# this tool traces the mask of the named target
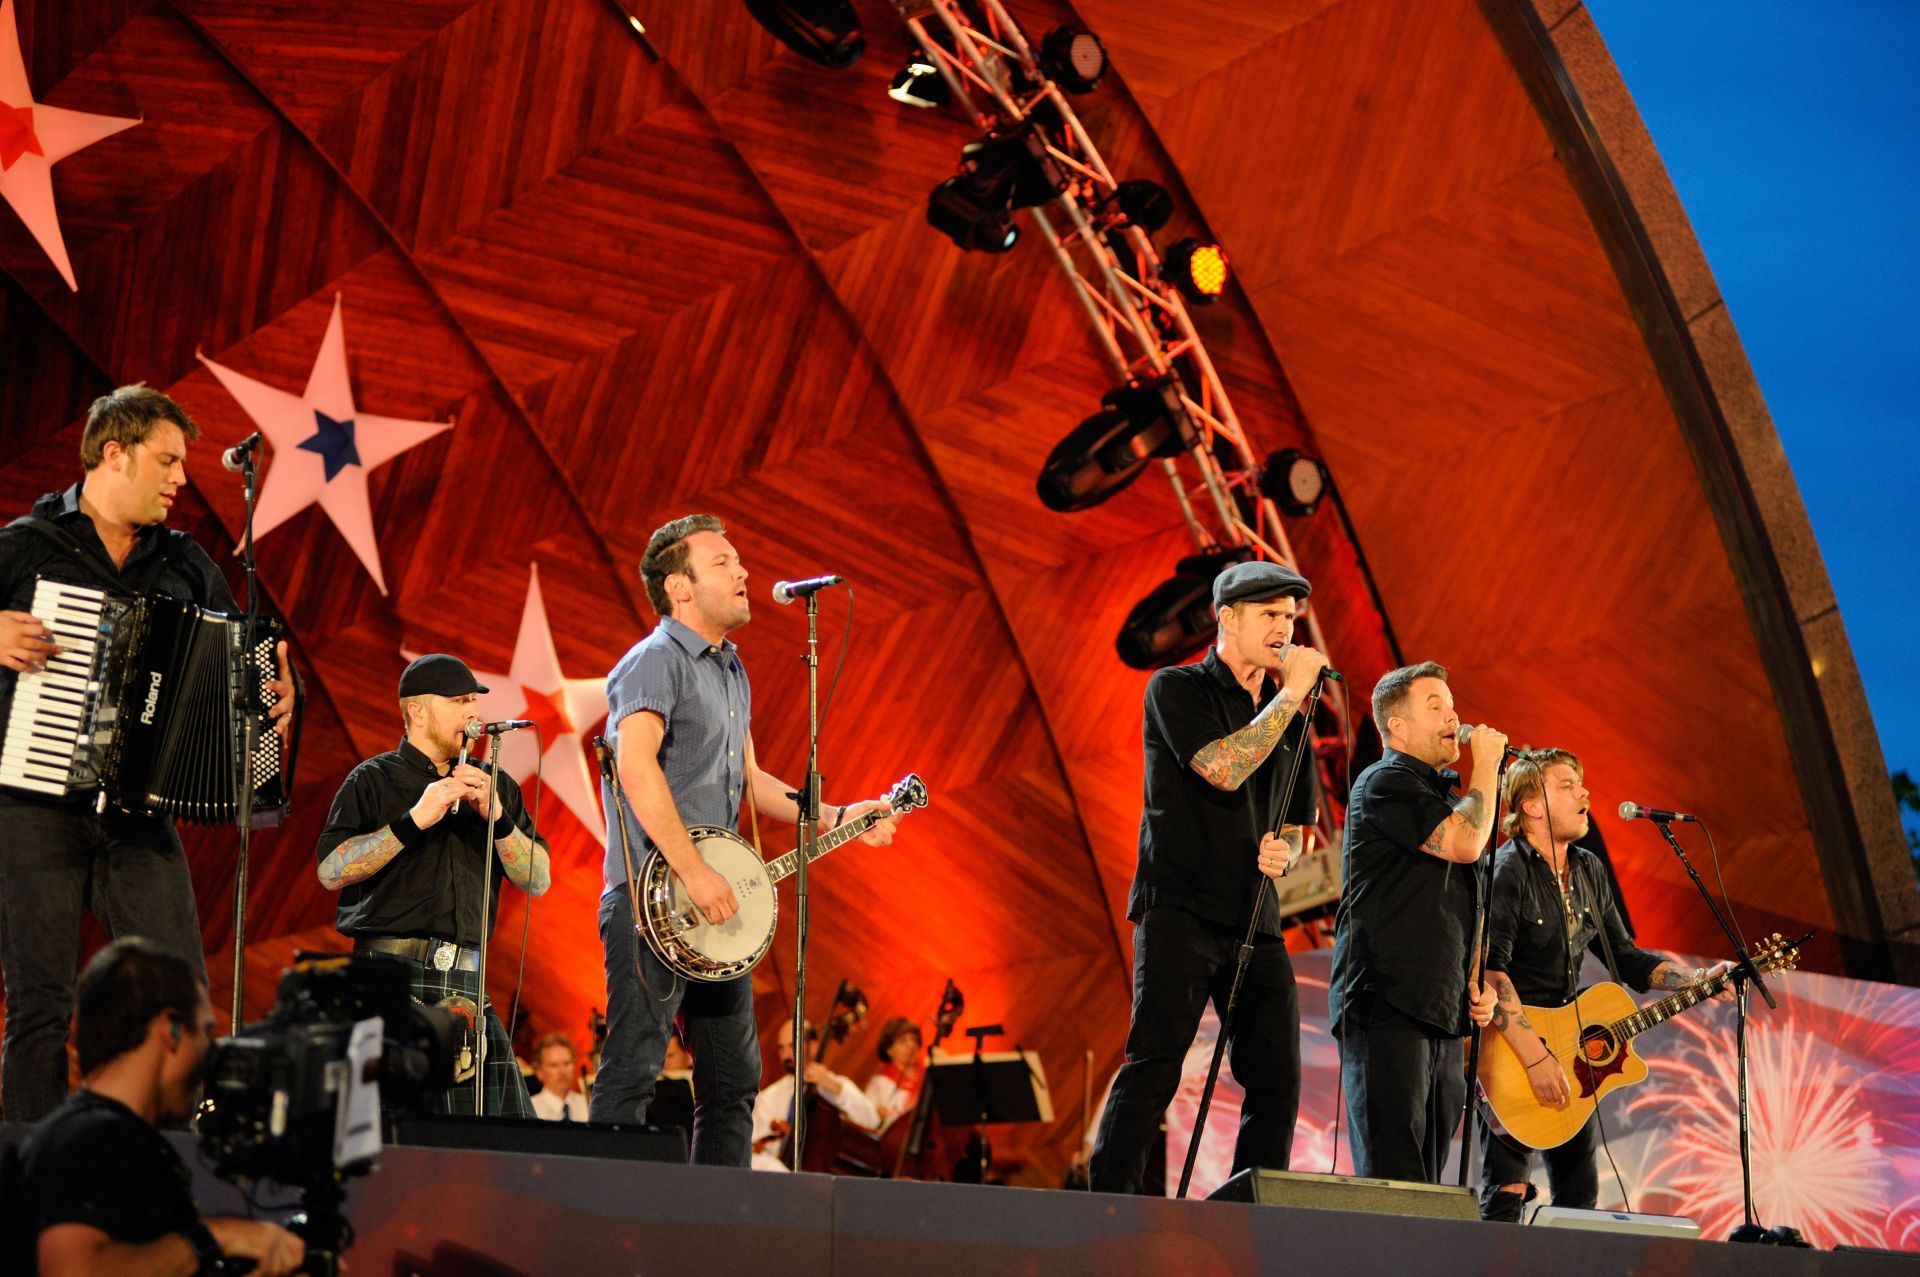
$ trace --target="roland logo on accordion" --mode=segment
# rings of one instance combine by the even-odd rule
[[[157,712],[159,697],[159,691],[163,675],[158,671],[150,671],[150,685],[147,691],[140,720],[145,725],[151,725]]]

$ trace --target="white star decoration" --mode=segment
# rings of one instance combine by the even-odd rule
[[[589,832],[598,837],[604,826],[596,764],[591,759],[590,737],[608,713],[604,677],[583,679],[566,678],[558,660],[540,586],[537,567],[533,565],[510,670],[505,673],[474,671],[479,682],[490,689],[480,700],[477,711],[485,721],[527,717],[539,723],[544,754],[539,757],[543,782]],[[505,734],[498,756],[507,773],[525,788],[535,770],[536,748],[533,728]],[[402,649],[408,660],[419,654]]]
[[[53,165],[78,151],[142,121],[73,111],[36,103],[32,97],[19,43],[12,0],[0,0],[0,196],[15,210],[72,291],[78,288],[60,229],[54,201],[51,174]]]
[[[351,546],[383,595],[387,593],[369,503],[366,472],[453,426],[454,422],[416,422],[357,413],[352,396],[339,295],[304,392],[298,397],[222,366],[202,354],[198,356],[265,435],[273,450],[256,509],[254,533],[257,539],[303,509],[317,503]]]

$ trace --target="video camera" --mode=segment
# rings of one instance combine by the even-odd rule
[[[267,1018],[213,1043],[205,1067],[205,1095],[196,1124],[199,1144],[220,1177],[240,1182],[267,1179],[300,1190],[307,1218],[289,1223],[308,1242],[310,1258],[330,1270],[351,1235],[340,1212],[346,1179],[373,1170],[371,1158],[351,1156],[346,1106],[356,1089],[377,1087],[376,1110],[401,1111],[419,1106],[429,1095],[452,1085],[462,1024],[452,1012],[418,1003],[410,995],[408,961],[379,953],[344,956],[296,954],[294,965],[283,974],[276,1001]],[[378,1054],[364,1050],[357,1076],[349,1052],[358,1025],[378,1019]]]

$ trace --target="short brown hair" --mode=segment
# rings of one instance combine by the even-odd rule
[[[149,939],[136,936],[112,941],[88,962],[77,981],[74,1041],[81,1075],[89,1075],[122,1055],[137,1049],[145,1042],[154,1017],[168,1012],[190,1024],[206,994],[206,984],[192,961]]]
[[[1579,759],[1569,751],[1557,748],[1535,750],[1523,750],[1507,771],[1503,788],[1503,800],[1506,810],[1501,823],[1501,834],[1511,839],[1523,831],[1525,817],[1522,807],[1525,802],[1545,796],[1545,770],[1563,764],[1570,766],[1583,779],[1583,767]]]
[[[128,449],[145,441],[157,425],[164,423],[175,424],[189,441],[199,439],[200,429],[181,407],[168,396],[141,383],[119,387],[95,400],[90,407],[79,451],[84,469],[91,471],[104,460],[104,447],[109,442],[117,442]]]
[[[1395,669],[1383,676],[1375,686],[1372,696],[1372,712],[1375,725],[1383,742],[1389,737],[1389,718],[1405,713],[1414,681],[1431,676],[1445,683],[1449,674],[1444,666],[1429,661]]]
[[[538,1065],[545,1051],[556,1046],[564,1047],[577,1061],[578,1053],[569,1035],[563,1032],[549,1032],[538,1039],[534,1045],[533,1056],[534,1063]]]
[[[651,605],[660,618],[671,616],[671,601],[666,592],[665,579],[674,574],[692,574],[691,554],[685,542],[692,535],[703,530],[725,535],[726,526],[718,517],[704,514],[693,514],[674,520],[657,529],[651,536],[638,568]]]

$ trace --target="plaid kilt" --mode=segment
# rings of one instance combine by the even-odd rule
[[[485,1115],[533,1119],[536,1115],[507,1033],[489,1001],[484,1016],[487,1043]],[[456,993],[478,1002],[479,972],[456,970],[443,972],[421,964],[414,964],[409,978],[414,999],[431,1006]],[[469,1080],[432,1096],[426,1110],[435,1114],[473,1115],[475,1111],[474,1080]]]

